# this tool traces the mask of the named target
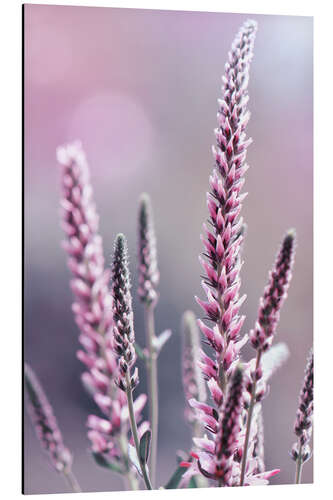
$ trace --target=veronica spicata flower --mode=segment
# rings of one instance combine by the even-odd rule
[[[126,441],[129,428],[129,420],[126,396],[116,385],[118,374],[117,360],[113,348],[112,328],[113,324],[112,311],[112,297],[108,289],[108,282],[110,278],[110,271],[105,268],[102,241],[98,226],[98,216],[93,197],[89,168],[85,154],[80,143],[76,142],[57,149],[57,157],[62,169],[62,198],[61,202],[62,216],[62,226],[66,235],[63,245],[68,255],[68,266],[73,276],[71,286],[76,300],[72,307],[80,333],[79,340],[83,348],[76,354],[88,369],[82,375],[83,384],[92,395],[104,417],[90,414],[87,423],[89,429],[88,434],[94,455],[99,460],[109,460],[121,470],[125,470],[128,460],[118,445],[120,433]],[[142,395],[136,404],[137,419],[141,419],[141,411],[146,401],[146,396]]]
[[[244,175],[248,167],[245,161],[247,148],[251,141],[246,138],[245,129],[250,117],[247,107],[248,97],[247,91],[250,63],[253,56],[253,48],[257,25],[256,21],[247,21],[241,28],[232,45],[225,68],[223,99],[219,100],[218,127],[215,131],[217,145],[213,150],[215,161],[215,167],[210,179],[211,190],[207,195],[207,204],[209,212],[209,227],[204,224],[205,234],[202,238],[205,248],[204,258],[199,258],[206,274],[202,284],[208,300],[196,299],[205,312],[205,318],[211,323],[209,326],[199,319],[199,325],[204,336],[213,349],[215,355],[213,359],[203,353],[201,361],[201,365],[215,407],[199,404],[193,400],[189,401],[197,410],[208,431],[213,434],[213,441],[206,440],[205,447],[212,451],[216,466],[221,460],[217,440],[217,436],[224,417],[223,404],[229,380],[239,358],[239,351],[247,340],[247,335],[240,339],[240,331],[245,318],[238,313],[246,296],[239,297],[241,260],[240,254],[243,237],[243,221],[239,216],[243,200],[246,195],[240,193],[244,183]],[[205,470],[205,465],[200,457],[198,469]]]

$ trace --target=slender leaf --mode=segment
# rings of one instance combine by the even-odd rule
[[[139,449],[140,459],[142,463],[146,464],[148,460],[150,448],[151,438],[151,431],[149,428],[142,436],[140,441],[140,445]]]

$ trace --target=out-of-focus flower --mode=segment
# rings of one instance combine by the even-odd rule
[[[26,391],[28,398],[28,402],[27,406],[32,423],[35,429],[36,434],[41,443],[42,447],[46,450],[53,466],[58,472],[65,472],[71,469],[72,461],[72,454],[64,444],[62,435],[50,404],[46,395],[37,377],[29,365],[25,363],[24,371],[24,375]]]
[[[156,289],[159,282],[159,273],[157,265],[157,260],[156,241],[154,228],[152,208],[150,198],[147,193],[141,195],[140,201],[138,223],[139,230],[138,241],[138,278],[139,282],[138,293],[141,301],[149,305],[156,305],[158,298],[157,290]]]
[[[200,357],[200,338],[195,316],[192,311],[187,311],[183,314],[181,327],[182,329],[182,364],[183,386],[186,401],[187,401],[187,405],[185,409],[185,417],[188,422],[195,427],[194,434],[198,438],[198,427],[202,428],[202,422],[197,418],[198,416],[191,406],[189,406],[188,401],[193,398],[199,403],[205,402],[207,397],[206,389],[203,377],[201,372],[199,363]]]
[[[66,237],[63,245],[68,255],[68,266],[72,274],[71,287],[76,299],[72,307],[80,333],[79,340],[83,348],[76,354],[88,369],[82,375],[82,381],[103,414],[103,418],[93,415],[89,416],[87,423],[89,429],[88,434],[95,457],[110,460],[120,468],[125,470],[127,461],[127,449],[121,450],[119,444],[120,434],[126,443],[129,430],[129,422],[126,395],[115,385],[119,372],[113,342],[113,322],[112,297],[108,289],[108,282],[110,278],[110,271],[105,269],[102,241],[98,228],[98,217],[93,195],[88,165],[85,154],[80,143],[76,142],[58,148],[57,157],[62,169],[62,198],[61,202],[62,224]],[[140,412],[146,399],[142,397],[139,404]],[[138,415],[138,420],[142,417]]]

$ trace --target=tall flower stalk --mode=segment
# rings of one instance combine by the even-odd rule
[[[112,298],[108,290],[110,272],[104,268],[103,244],[99,231],[99,219],[94,201],[89,169],[85,154],[80,143],[76,142],[58,148],[57,157],[61,167],[62,197],[61,203],[62,227],[66,235],[63,245],[68,255],[68,266],[72,274],[71,287],[75,297],[75,301],[72,307],[77,325],[80,331],[79,341],[82,347],[76,355],[84,364],[87,370],[82,375],[82,382],[103,414],[103,418],[93,415],[89,416],[87,424],[89,429],[88,433],[96,463],[105,464],[124,475],[131,489],[137,489],[137,481],[130,465],[128,457],[128,417],[126,397],[115,384],[118,373],[117,361],[113,350],[112,329]],[[146,402],[141,398],[137,416]]]
[[[256,402],[258,402],[264,397],[266,388],[263,380],[263,373],[261,362],[263,353],[270,349],[273,341],[280,315],[280,311],[287,294],[291,277],[291,272],[294,260],[295,232],[291,230],[287,232],[283,241],[274,266],[269,276],[269,280],[264,292],[263,296],[260,300],[258,319],[254,329],[250,333],[250,339],[252,346],[257,350],[255,365],[250,374],[250,380],[247,387],[250,397],[247,414],[245,441],[242,456],[240,485],[244,484],[247,462],[247,454],[251,431],[251,426],[253,413]]]
[[[139,206],[138,229],[138,279],[139,283],[138,292],[139,297],[144,307],[147,353],[146,360],[148,380],[149,411],[152,435],[150,459],[149,460],[152,483],[155,487],[156,475],[157,449],[158,437],[158,381],[157,360],[158,354],[155,347],[156,343],[155,321],[154,312],[158,299],[157,287],[159,282],[159,273],[157,263],[156,241],[150,197],[145,193],[141,195]]]
[[[115,240],[112,267],[112,277],[113,317],[113,331],[114,347],[115,351],[118,356],[118,364],[119,374],[116,380],[117,386],[126,394],[132,435],[134,442],[138,460],[142,475],[147,489],[152,489],[152,485],[150,479],[147,465],[142,459],[140,448],[140,441],[134,408],[133,397],[133,391],[139,382],[137,366],[134,369],[136,357],[134,345],[135,339],[133,320],[132,299],[130,291],[131,284],[129,275],[127,243],[123,234],[118,234]]]
[[[294,429],[298,441],[293,445],[291,455],[296,464],[295,484],[299,484],[301,479],[303,464],[311,458],[311,450],[309,445],[312,433],[313,409],[313,352],[311,348],[306,367],[303,385],[299,397],[299,406],[297,411]]]
[[[58,472],[63,474],[74,492],[81,492],[79,484],[72,470],[72,462],[73,460],[71,452],[64,445],[62,434],[60,430],[52,408],[44,391],[37,377],[31,367],[25,363],[24,374],[25,386],[28,399],[27,408],[37,436],[40,441],[43,448],[48,454],[52,465]]]
[[[241,260],[240,255],[243,238],[243,220],[239,216],[245,194],[240,194],[244,181],[244,175],[248,167],[245,161],[247,148],[252,140],[246,138],[245,129],[250,116],[247,109],[249,72],[257,26],[256,21],[247,21],[241,28],[232,45],[225,68],[223,99],[219,100],[218,127],[215,131],[217,145],[213,149],[215,167],[210,178],[210,191],[207,195],[207,204],[210,216],[208,222],[210,226],[204,225],[205,234],[202,238],[205,249],[204,258],[199,257],[205,273],[202,285],[207,297],[207,301],[196,298],[205,313],[205,317],[213,326],[209,326],[199,319],[199,325],[204,336],[213,349],[215,360],[204,354],[202,361],[204,374],[208,381],[208,387],[216,408],[200,409],[207,428],[214,436],[214,443],[203,446],[213,452],[210,461],[219,462],[217,436],[223,417],[223,405],[230,377],[239,359],[239,351],[247,340],[247,335],[240,339],[240,331],[245,318],[238,313],[246,296],[239,297]],[[207,455],[202,455],[202,461],[199,455],[199,467],[205,475],[204,460],[211,470],[213,465],[205,460]],[[207,470],[207,475],[213,477]]]

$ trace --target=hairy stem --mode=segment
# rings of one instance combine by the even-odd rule
[[[248,411],[246,427],[246,433],[243,453],[241,467],[240,486],[243,486],[245,477],[247,459],[247,455],[250,435],[252,417],[255,404],[256,392],[256,387],[257,383],[254,379],[252,386],[251,398],[249,407]],[[261,357],[262,353],[262,349],[258,349],[257,354],[255,371],[257,370],[260,364]]]
[[[296,469],[295,480],[295,484],[300,484],[301,480],[302,469],[303,465],[302,456],[302,446],[300,442],[299,444],[298,457],[296,463]]]
[[[73,492],[78,493],[82,492],[81,488],[74,474],[71,469],[66,469],[68,470],[64,470],[63,474]]]
[[[137,454],[138,460],[144,481],[147,489],[152,491],[152,486],[150,481],[148,472],[147,465],[143,463],[140,459],[140,454],[139,450],[140,446],[138,431],[134,411],[133,399],[130,376],[128,370],[126,373],[126,381],[127,387],[126,391],[130,421],[131,429],[132,434]]]
[[[149,409],[151,429],[152,433],[151,450],[149,462],[152,483],[155,487],[156,475],[157,447],[158,435],[158,393],[157,356],[154,348],[153,341],[155,337],[154,309],[152,305],[145,305],[145,315],[146,335],[149,358],[147,363],[148,381],[149,405]]]

